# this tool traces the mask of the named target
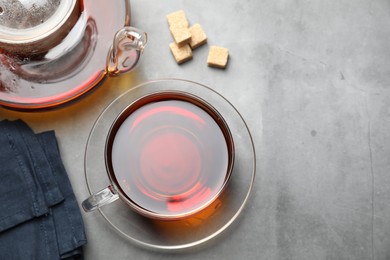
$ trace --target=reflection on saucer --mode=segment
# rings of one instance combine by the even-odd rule
[[[223,203],[221,199],[217,199],[216,201],[200,212],[194,215],[184,219],[173,221],[150,220],[156,231],[158,233],[168,239],[173,237],[178,238],[182,238],[191,235],[191,233],[195,231],[202,225],[210,225],[210,223],[214,222],[220,213],[219,209],[221,208]]]

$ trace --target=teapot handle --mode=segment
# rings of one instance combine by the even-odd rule
[[[139,29],[132,27],[126,26],[117,32],[115,36],[113,41],[113,45],[110,50],[107,60],[107,71],[111,76],[115,76],[129,71],[133,69],[137,63],[146,45],[147,41],[147,34]]]

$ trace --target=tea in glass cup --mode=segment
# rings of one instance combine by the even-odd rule
[[[163,220],[182,219],[198,212],[205,208],[218,198],[226,187],[231,175],[234,162],[234,146],[232,136],[226,123],[219,113],[209,104],[200,98],[189,93],[177,91],[164,91],[147,95],[130,104],[115,120],[108,134],[105,151],[106,167],[111,183],[107,188],[93,195],[83,203],[83,207],[87,212],[114,200],[119,197],[131,208],[143,216]]]

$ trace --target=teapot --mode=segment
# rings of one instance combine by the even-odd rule
[[[0,105],[8,108],[28,111],[51,108],[66,104],[79,98],[90,92],[103,82],[107,77],[120,75],[133,69],[138,62],[147,42],[147,34],[141,30],[130,26],[131,9],[129,0],[119,0],[114,3],[104,0],[0,0]]]

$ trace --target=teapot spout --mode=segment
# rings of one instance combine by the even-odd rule
[[[107,60],[107,72],[112,76],[114,76],[125,73],[133,69],[136,65],[147,43],[147,34],[139,29],[132,27],[124,27],[116,33],[113,41],[113,45],[110,50]]]

